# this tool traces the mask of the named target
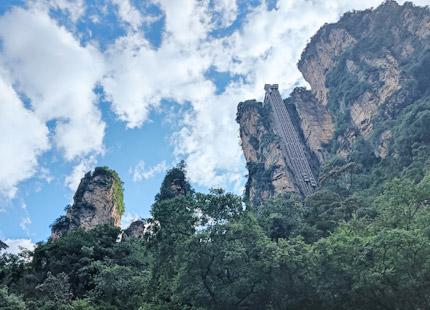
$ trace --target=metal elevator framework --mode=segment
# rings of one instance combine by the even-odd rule
[[[297,132],[292,122],[289,114],[278,90],[278,84],[266,84],[264,88],[266,92],[264,101],[264,105],[270,104],[274,121],[276,134],[282,139],[281,147],[287,162],[293,171],[296,183],[304,195],[307,196],[315,192],[318,186],[307,159],[305,155],[304,146],[300,140]]]

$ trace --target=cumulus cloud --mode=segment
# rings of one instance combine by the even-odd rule
[[[4,127],[0,139],[7,139],[8,151],[2,151],[0,156],[5,157],[0,174],[1,192],[11,198],[15,195],[17,183],[35,174],[37,167],[37,157],[49,148],[50,144],[60,150],[67,161],[78,161],[92,155],[103,154],[104,150],[103,141],[105,124],[101,119],[101,114],[97,106],[97,97],[93,90],[103,73],[103,58],[97,49],[90,44],[83,47],[75,37],[63,27],[58,26],[49,16],[43,5],[35,5],[29,9],[15,8],[0,17],[0,37],[2,44],[0,55],[0,64],[4,78],[0,82],[2,89],[0,96],[7,96],[8,102],[1,105],[0,109],[6,110],[0,114],[2,119],[0,126]],[[81,13],[75,5],[83,2],[56,1],[57,8],[69,10],[77,19]],[[50,121],[55,121],[55,127],[50,134],[52,140],[48,141],[48,130],[45,124]],[[27,98],[31,109],[26,109],[17,96],[16,91],[21,96]]]
[[[145,168],[145,163],[142,159],[135,167],[134,170],[130,169],[130,173],[133,173],[133,181],[136,182],[149,179],[155,176],[156,174],[164,172],[167,170],[167,166],[166,161],[163,161],[159,163],[154,166],[147,168]]]
[[[31,219],[27,214],[27,216],[21,219],[20,226],[23,230],[27,232],[28,235],[29,233],[29,229],[30,228],[26,227],[32,223]]]
[[[141,126],[148,118],[150,111],[159,108],[162,99],[173,101],[180,104],[190,102],[193,108],[191,112],[186,114],[179,120],[183,126],[181,130],[175,134],[172,143],[176,146],[176,156],[188,156],[189,172],[193,181],[209,186],[209,177],[214,176],[213,180],[218,186],[226,182],[216,182],[217,170],[237,164],[234,175],[236,179],[241,176],[236,173],[240,164],[241,152],[237,144],[237,128],[234,122],[235,106],[237,102],[228,101],[228,112],[222,109],[227,105],[217,102],[215,97],[216,89],[215,85],[205,77],[205,73],[213,64],[211,47],[207,39],[208,33],[214,29],[217,21],[211,17],[215,9],[223,15],[224,25],[232,22],[235,17],[225,15],[234,13],[237,8],[235,1],[217,1],[212,11],[206,2],[190,0],[179,2],[175,1],[162,0],[153,2],[159,5],[166,17],[162,45],[155,51],[140,33],[132,33],[119,39],[109,51],[107,60],[110,71],[102,82],[105,92],[112,101],[113,109],[120,119],[127,122],[127,126],[131,128]],[[222,147],[228,145],[234,148],[226,157]],[[215,148],[211,143],[211,138],[216,136],[219,142]],[[142,180],[138,172],[134,180]],[[223,118],[221,122],[215,116]],[[207,149],[199,152],[198,148]],[[218,109],[214,108],[218,104]]]
[[[214,3],[214,10],[215,12],[220,14],[221,18],[220,19],[220,26],[225,27],[227,27],[231,25],[236,19],[238,12],[238,8],[236,0],[215,0]]]
[[[64,28],[58,26],[44,11],[27,10],[15,8],[0,19],[0,36],[3,48],[0,57],[1,66],[8,71],[10,79],[17,89],[29,98],[35,115],[43,122],[56,120],[56,126],[54,134],[55,145],[64,152],[64,156],[68,161],[93,152],[103,153],[103,138],[105,125],[95,104],[97,98],[93,91],[96,84],[103,71],[102,59],[97,49],[90,45],[84,47]]]
[[[28,226],[31,225],[32,222],[27,209],[27,206],[23,200],[20,207],[24,210],[24,214],[25,216],[21,218],[20,224],[19,224],[22,230],[24,230],[29,237],[31,235],[30,230]]]
[[[39,169],[39,173],[38,177],[43,180],[47,182],[47,183],[51,183],[51,182],[54,178],[54,177],[51,173],[50,169],[45,167],[40,167]]]
[[[48,136],[48,130],[45,124],[39,120],[33,111],[26,109],[15,91],[7,81],[0,74],[0,145],[3,146],[0,152],[0,196],[12,199],[16,193],[18,183],[29,178],[35,174],[38,166],[37,158],[40,154],[49,149]]]
[[[113,3],[117,5],[118,9],[118,15],[122,21],[127,23],[132,29],[133,30],[137,30],[141,25],[143,21],[143,18],[140,12],[131,4],[129,0],[112,0]]]
[[[34,250],[36,246],[31,240],[32,239],[7,239],[3,241],[3,242],[8,245],[8,248],[4,251],[9,253],[16,254],[20,253],[23,249],[30,250],[30,251]]]
[[[69,18],[72,23],[76,23],[78,19],[82,17],[86,10],[85,0],[28,0],[27,3],[28,6],[37,10],[42,11],[56,10],[60,11],[64,14],[69,17]]]
[[[66,177],[65,180],[65,185],[69,187],[71,191],[76,191],[79,185],[81,180],[87,172],[95,168],[97,161],[94,156],[91,156],[91,157],[81,160],[79,164],[75,166],[71,174]]]

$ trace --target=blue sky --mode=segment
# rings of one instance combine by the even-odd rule
[[[262,100],[264,83],[278,83],[285,97],[295,85],[306,85],[296,67],[301,52],[312,35],[326,22],[335,22],[347,10],[374,7],[380,4],[381,0],[278,0],[263,1],[225,0],[91,0],[7,0],[0,3],[0,237],[15,249],[17,245],[28,246],[35,242],[47,240],[50,233],[49,225],[64,212],[66,205],[72,202],[73,194],[83,174],[97,166],[108,166],[116,171],[124,182],[126,211],[121,225],[126,226],[135,217],[149,217],[149,210],[166,170],[183,158],[188,162],[188,177],[196,189],[204,191],[211,187],[222,187],[238,194],[242,193],[246,172],[235,121],[236,106],[241,101],[254,98]],[[416,4],[427,4],[424,0]]]

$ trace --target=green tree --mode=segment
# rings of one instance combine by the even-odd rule
[[[177,298],[184,303],[189,303],[197,309],[262,309],[270,294],[268,290],[271,272],[276,266],[275,256],[276,248],[265,235],[250,212],[246,210],[240,198],[231,194],[226,194],[221,190],[213,190],[207,195],[198,195],[197,200],[198,213],[200,218],[198,230],[188,241],[185,247],[186,251],[180,254],[184,263],[180,270],[177,283]]]
[[[276,241],[282,238],[287,239],[301,235],[310,240],[315,233],[314,229],[305,223],[304,218],[304,211],[302,202],[300,197],[289,193],[266,201],[261,205],[254,208],[254,213],[259,224],[265,233],[271,240]]]
[[[21,297],[15,295],[11,293],[8,293],[8,289],[5,287],[0,287],[0,309],[7,310],[23,310],[27,309],[25,304]]]

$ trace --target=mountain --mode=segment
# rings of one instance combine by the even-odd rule
[[[429,136],[422,130],[430,125],[429,113],[430,77],[430,12],[428,8],[416,7],[411,2],[400,5],[393,1],[387,1],[376,9],[348,12],[336,24],[326,24],[314,35],[302,54],[297,66],[311,89],[296,88],[284,102],[302,143],[309,163],[316,174],[338,159],[344,160],[344,164],[352,162],[362,165],[369,175],[379,168],[382,181],[397,176],[414,176],[418,182],[430,165],[425,155],[429,153]],[[288,155],[282,150],[281,139],[274,133],[275,123],[270,116],[271,108],[255,101],[250,100],[239,104],[237,116],[243,149],[249,173],[245,196],[256,204],[268,198],[290,191],[300,193],[295,176],[288,163]],[[426,169],[417,169],[419,165]]]
[[[88,172],[81,181],[75,194],[73,204],[66,208],[67,214],[58,218],[52,226],[51,240],[54,241],[68,233],[70,231],[80,227],[86,230],[90,230],[101,224],[109,224],[119,228],[121,217],[124,212],[123,193],[122,182],[115,171],[111,170],[107,167],[98,167],[93,171]]]

